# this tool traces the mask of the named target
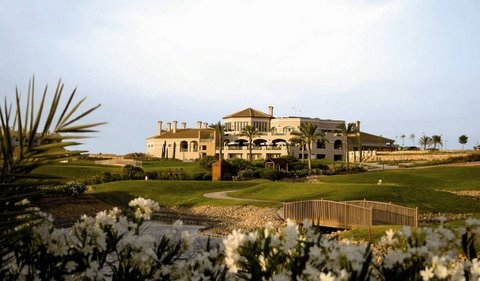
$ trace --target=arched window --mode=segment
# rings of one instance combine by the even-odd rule
[[[326,148],[325,143],[324,141],[317,141],[316,145],[317,149],[324,149]]]
[[[188,152],[188,142],[186,141],[181,141],[180,144],[180,152]]]
[[[198,142],[194,141],[192,141],[190,145],[192,153],[193,152],[197,152],[198,150]]]
[[[340,140],[335,140],[334,145],[334,149],[342,149],[342,141]]]

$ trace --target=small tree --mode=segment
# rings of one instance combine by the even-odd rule
[[[464,134],[460,136],[458,140],[459,143],[462,144],[462,150],[464,149],[464,145],[468,142],[468,136]]]

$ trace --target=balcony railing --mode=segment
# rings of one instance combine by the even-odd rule
[[[267,146],[252,146],[252,151],[256,151],[271,150],[279,150],[286,149],[286,147]],[[222,149],[225,150],[237,150],[235,151],[242,150],[249,150],[248,146],[229,146]]]

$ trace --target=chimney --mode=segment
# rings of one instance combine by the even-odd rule
[[[271,106],[268,106],[268,114],[273,117],[273,108],[275,107]]]
[[[171,122],[168,122],[167,125],[167,131],[170,132],[171,130]]]
[[[161,121],[157,121],[157,135],[160,135],[162,132],[162,126],[163,122]]]
[[[202,122],[201,121],[197,121],[197,128],[199,128],[200,129],[202,125]]]
[[[360,131],[360,121],[357,121],[356,123],[356,127],[358,128],[356,128],[359,133]]]
[[[187,126],[186,122],[182,122],[182,128],[185,129],[186,129],[186,124]]]
[[[173,121],[173,133],[176,133],[177,125],[178,122],[177,121]]]
[[[208,128],[208,123],[206,122],[203,123],[204,128]]]

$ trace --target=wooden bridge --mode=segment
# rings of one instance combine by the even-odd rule
[[[283,215],[284,219],[291,219],[301,223],[304,219],[311,220],[314,224],[329,227],[351,229],[355,228],[382,224],[393,225],[406,225],[414,227],[418,227],[418,208],[410,208],[389,203],[363,200],[336,202],[338,201],[320,200],[315,200],[291,202],[283,203]]]

